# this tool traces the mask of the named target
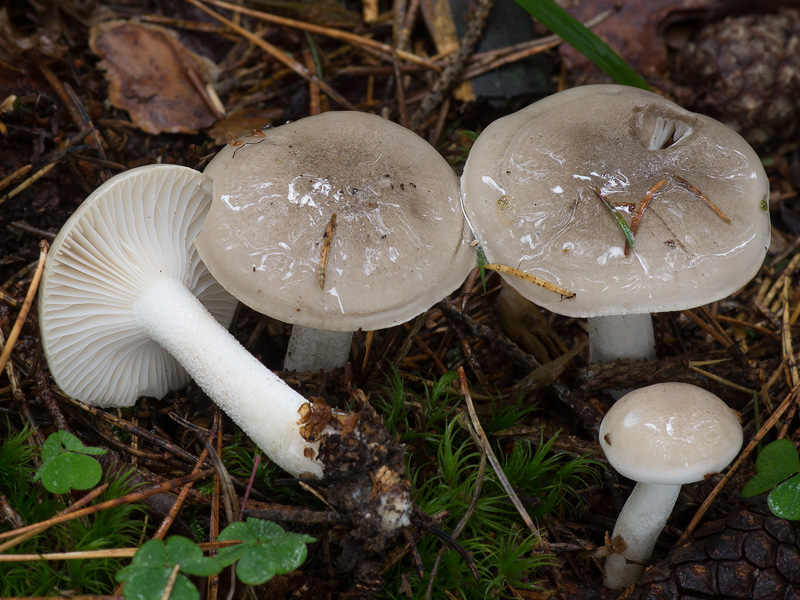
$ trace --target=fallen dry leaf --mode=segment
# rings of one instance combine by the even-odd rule
[[[645,78],[660,79],[668,72],[670,66],[667,45],[663,35],[666,28],[674,20],[692,14],[703,13],[712,5],[712,0],[626,0],[621,3],[617,0],[560,0],[559,4],[578,20],[585,22],[606,11],[612,11],[611,16],[594,28],[594,32]],[[567,66],[577,75],[592,77],[600,72],[585,57],[567,44],[562,44],[559,51]]]
[[[213,67],[203,58],[191,52],[181,43],[173,32],[162,27],[137,22],[114,20],[92,27],[90,41],[91,50],[102,59],[98,66],[104,69],[109,85],[109,99],[114,106],[128,111],[133,121],[148,133],[193,133],[214,123],[218,119],[191,79],[192,72],[201,86],[208,81]]]

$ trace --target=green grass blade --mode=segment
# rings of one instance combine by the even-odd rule
[[[559,6],[552,0],[517,0],[515,1],[538,21],[580,52],[601,69],[614,79],[618,83],[648,90],[651,89],[641,76],[635,71],[613,50],[590,30]]]

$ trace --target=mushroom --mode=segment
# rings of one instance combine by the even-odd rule
[[[474,264],[468,229],[460,205],[458,178],[438,152],[421,137],[397,124],[372,114],[345,111],[320,114],[241,137],[222,149],[204,171],[213,180],[213,204],[196,244],[204,263],[220,283],[247,306],[294,326],[285,363],[286,370],[318,370],[344,365],[349,354],[353,331],[391,327],[422,313],[461,284]]]
[[[711,118],[689,112],[653,93],[620,85],[592,85],[559,92],[490,124],[477,139],[466,162],[462,178],[462,195],[467,216],[489,262],[507,264],[576,294],[571,300],[517,278],[504,276],[507,282],[526,298],[555,313],[589,319],[590,357],[593,362],[652,358],[655,354],[651,313],[700,306],[731,294],[751,279],[760,267],[769,244],[768,181],[758,156],[737,133]],[[633,248],[626,249],[626,230],[636,229]]]
[[[308,402],[245,350],[227,330],[237,302],[207,271],[192,244],[206,216],[210,203],[202,174],[190,168],[167,165],[138,167],[113,177],[95,190],[69,219],[53,242],[45,267],[39,301],[41,339],[52,376],[64,393],[97,406],[131,406],[141,396],[160,397],[187,384],[189,375],[274,462],[293,475],[322,476],[323,466],[315,458],[317,445],[308,442],[299,434],[299,412]]]
[[[625,551],[607,557],[605,565],[605,586],[611,589],[621,589],[636,582],[644,570],[643,562],[651,556],[658,537],[669,517],[682,485],[699,481],[708,475],[721,471],[733,460],[742,445],[743,435],[738,415],[714,394],[693,385],[681,383],[661,383],[634,390],[618,399],[603,419],[599,432],[600,445],[612,467],[622,475],[637,482],[618,518],[611,539],[620,536],[626,545]]]

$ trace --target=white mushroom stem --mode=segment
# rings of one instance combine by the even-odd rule
[[[353,333],[348,331],[331,331],[293,325],[285,360],[284,369],[295,371],[329,371],[335,368],[344,366],[348,360],[352,341]]]
[[[619,535],[628,547],[622,553],[609,555],[606,559],[604,586],[616,590],[623,589],[639,580],[645,568],[643,563],[651,557],[657,540],[671,513],[681,488],[681,484],[657,484],[638,482],[619,515],[611,539]]]
[[[618,360],[652,360],[656,357],[655,350],[655,343],[651,313],[642,313],[640,314],[617,315],[588,318],[590,361],[594,363],[606,363]]]
[[[213,401],[280,467],[295,476],[306,474],[321,477],[323,473],[322,464],[306,455],[316,456],[316,446],[307,442],[299,433],[299,410],[307,401],[255,358],[213,317],[183,283],[166,277],[149,286],[134,303],[135,320],[141,331],[166,349],[184,368]]]

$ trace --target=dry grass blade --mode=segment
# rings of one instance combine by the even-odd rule
[[[73,560],[89,560],[109,558],[124,558],[133,557],[139,548],[113,548],[109,549],[68,552],[33,554],[0,554],[0,563],[11,562],[48,561]],[[222,548],[240,544],[240,540],[232,540],[210,543],[201,543],[197,545],[202,551]]]
[[[481,425],[474,407],[463,367],[459,367],[458,372],[461,393],[465,400],[471,423],[480,443],[481,452],[486,454],[487,459],[494,469],[499,482],[526,525],[533,535],[540,536],[540,531],[536,526],[508,480],[495,454]]]

